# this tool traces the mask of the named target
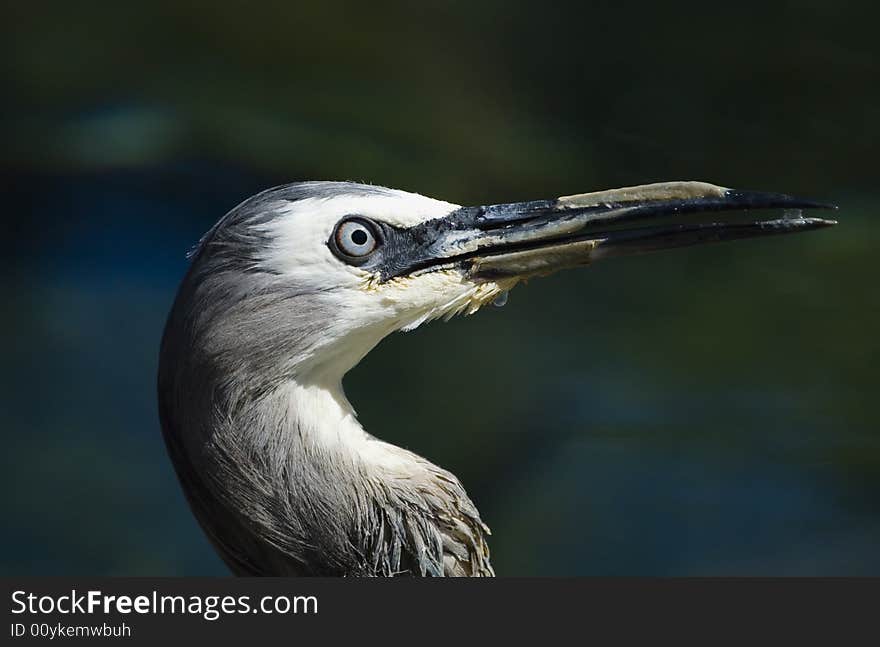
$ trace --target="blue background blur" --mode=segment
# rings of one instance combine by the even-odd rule
[[[417,451],[458,474],[494,530],[493,559],[500,574],[880,574],[880,416],[877,412],[880,308],[877,285],[878,119],[880,80],[876,3],[797,2],[677,3],[568,2],[260,3],[228,1],[207,3],[5,3],[0,22],[4,96],[0,111],[4,241],[2,415],[3,451],[0,571],[4,574],[225,574],[188,510],[162,445],[153,394],[159,337],[191,244],[228,209],[263,187],[300,179],[353,179],[405,189],[464,204],[524,200],[658,180],[701,179],[736,187],[784,192],[839,203],[841,224],[833,230],[624,259],[518,287],[506,307],[388,339],[347,377],[346,388],[368,430]]]

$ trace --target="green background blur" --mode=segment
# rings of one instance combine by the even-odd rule
[[[526,200],[652,181],[696,178],[735,187],[785,192],[840,204],[840,226],[830,230],[613,261],[518,287],[506,307],[388,339],[346,378],[347,391],[368,431],[423,454],[459,475],[494,532],[493,559],[499,574],[575,575],[588,574],[880,574],[880,417],[878,413],[880,305],[877,283],[880,56],[876,2],[791,2],[283,2],[4,3],[0,16],[3,230],[2,405],[2,574],[226,574],[186,507],[160,438],[154,389],[158,342],[190,245],[229,208],[263,187],[301,179],[350,179],[390,186],[466,204]]]

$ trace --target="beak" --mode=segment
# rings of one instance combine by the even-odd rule
[[[471,277],[488,280],[549,274],[564,268],[586,265],[596,260],[664,249],[746,238],[799,232],[834,225],[837,221],[802,216],[804,209],[835,209],[835,206],[775,193],[741,191],[699,182],[669,182],[561,197],[557,199],[475,207],[464,207],[450,214],[431,238],[430,261],[421,263],[422,269],[458,263]],[[764,220],[755,219],[753,215],[745,221],[718,217],[717,212],[750,211],[782,208],[783,216]],[[698,214],[715,214],[712,220]]]

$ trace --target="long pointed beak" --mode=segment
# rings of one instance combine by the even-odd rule
[[[602,258],[736,239],[798,232],[835,225],[837,221],[801,215],[804,209],[835,209],[835,206],[775,193],[741,191],[699,182],[670,182],[561,197],[551,200],[463,208],[451,214],[430,246],[430,261],[423,266],[458,263],[474,278],[526,277],[551,273],[564,268],[588,264]],[[772,219],[740,221],[715,217],[708,221],[698,215],[732,211],[751,211],[782,208],[783,215]]]

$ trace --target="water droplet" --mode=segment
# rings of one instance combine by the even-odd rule
[[[492,302],[494,306],[499,307],[503,307],[507,303],[508,299],[509,292],[505,290],[499,293]]]

